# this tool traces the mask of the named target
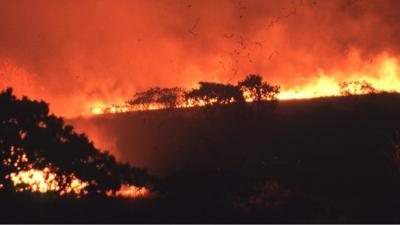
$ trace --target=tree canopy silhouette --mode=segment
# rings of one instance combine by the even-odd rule
[[[263,80],[262,76],[261,76],[257,74],[250,74],[243,80],[238,82],[238,85],[243,92],[248,95],[252,99],[257,102],[260,102],[264,100],[275,100],[277,95],[280,93],[280,87],[276,85],[272,85],[264,81]]]
[[[66,182],[61,179],[70,179],[64,176],[72,174],[81,180],[89,183],[88,190],[89,193],[104,193],[107,191],[115,191],[119,189],[122,184],[134,184],[140,186],[144,184],[147,174],[145,170],[132,167],[128,164],[119,163],[108,151],[102,152],[95,148],[92,142],[90,142],[85,134],[79,134],[74,131],[72,126],[65,125],[63,119],[49,113],[48,105],[42,101],[33,101],[25,97],[18,99],[14,96],[11,88],[0,93],[0,161],[0,183],[7,188],[11,188],[11,181],[7,178],[7,174],[26,169],[30,166],[36,169],[50,168],[57,173],[60,185]],[[20,161],[23,156],[27,157],[29,161]],[[62,192],[64,187],[60,187]]]
[[[241,90],[236,86],[229,84],[224,84],[212,82],[199,82],[200,88],[192,90],[186,94],[186,99],[188,100],[192,99],[196,101],[204,101],[206,105],[221,104],[225,104],[235,102],[240,102],[238,103],[244,102],[244,99]]]
[[[165,88],[155,87],[156,88],[151,88],[148,90],[141,92],[135,94],[132,100],[128,101],[129,104],[134,105],[143,105],[147,107],[151,104],[159,104],[166,108],[173,108],[177,106],[179,102],[179,99],[184,96],[183,95],[184,92],[181,88],[177,87],[169,88]]]

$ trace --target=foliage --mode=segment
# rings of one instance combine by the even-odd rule
[[[151,88],[148,90],[141,92],[135,94],[132,100],[128,101],[129,104],[134,105],[142,105],[159,104],[165,107],[166,108],[173,108],[177,106],[179,102],[180,97],[183,95],[183,91],[181,88],[177,87],[170,88],[166,88],[154,87],[156,88]]]
[[[229,84],[224,84],[212,82],[199,82],[200,88],[192,90],[185,95],[187,100],[193,99],[196,101],[204,101],[204,103],[208,105],[219,104],[225,104],[235,102],[243,103],[244,99],[241,90],[236,86]]]
[[[239,82],[238,85],[226,84],[205,81],[199,82],[199,88],[186,91],[182,88],[177,87],[167,88],[154,87],[142,92],[136,93],[132,99],[126,102],[128,105],[133,107],[138,106],[142,109],[159,108],[175,108],[185,106],[198,106],[222,104],[237,103],[243,103],[250,98],[253,101],[259,102],[264,101],[275,100],[280,91],[280,87],[276,85],[272,85],[262,80],[262,76],[252,74],[247,76],[244,80]]]
[[[250,74],[243,80],[238,82],[238,85],[243,92],[248,92],[250,98],[257,102],[260,102],[264,100],[275,100],[277,95],[280,93],[280,87],[276,85],[272,85],[267,82],[263,81],[263,77],[257,74]]]
[[[30,166],[36,169],[41,169],[49,167],[58,174],[61,180],[63,176],[72,174],[81,180],[89,183],[89,192],[101,193],[110,190],[118,190],[123,183],[130,184],[135,183],[135,177],[138,173],[142,176],[145,171],[131,167],[130,165],[118,163],[112,155],[107,152],[101,152],[90,142],[85,134],[79,134],[74,131],[72,126],[65,125],[63,119],[49,113],[48,105],[44,102],[33,101],[25,97],[18,99],[14,96],[11,88],[0,93],[0,151],[1,149],[0,160],[4,163],[0,163],[0,183],[10,186],[10,181],[6,178],[6,174],[26,169]],[[21,161],[20,159],[24,154],[30,161]],[[66,183],[59,179],[60,184]],[[16,167],[17,163],[19,168]]]

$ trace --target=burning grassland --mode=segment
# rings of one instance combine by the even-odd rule
[[[321,97],[372,94],[382,92],[400,92],[399,66],[398,59],[387,54],[381,54],[373,64],[361,64],[360,70],[348,71],[346,75],[342,74],[344,72],[334,72],[328,75],[324,70],[320,70],[313,80],[308,83],[298,87],[286,88],[270,84],[262,80],[261,76],[256,77],[253,75],[256,80],[252,80],[251,75],[242,81],[238,81],[237,85],[231,84],[224,84],[209,82],[199,82],[199,88],[188,90],[181,88],[153,88],[135,94],[132,100],[128,100],[120,103],[116,103],[109,105],[102,103],[96,103],[90,107],[90,112],[86,115],[91,115],[121,113],[172,108],[179,108],[198,107],[216,104],[228,104],[232,103],[276,100],[304,99]],[[359,55],[355,52],[351,59],[358,62],[360,61]],[[335,77],[346,77],[341,80]]]

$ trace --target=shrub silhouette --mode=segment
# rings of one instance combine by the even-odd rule
[[[186,100],[189,101],[192,99],[197,102],[203,101],[206,105],[225,104],[235,102],[240,103],[244,102],[244,99],[241,90],[236,86],[229,84],[224,84],[212,82],[199,82],[200,88],[192,90],[186,94]]]
[[[44,102],[33,101],[25,97],[18,99],[14,96],[11,88],[0,93],[0,148],[1,152],[0,157],[0,181],[6,188],[11,188],[10,180],[6,178],[6,175],[21,170],[28,169],[28,164],[37,169],[42,169],[48,167],[57,173],[59,185],[66,184],[62,180],[62,176],[73,174],[83,181],[89,182],[89,186],[88,191],[94,193],[104,193],[109,190],[115,191],[119,189],[122,184],[135,184],[136,176],[146,174],[145,170],[134,168],[127,164],[118,163],[112,155],[107,152],[101,152],[94,147],[93,143],[89,141],[87,136],[83,134],[78,134],[74,131],[72,126],[65,125],[63,119],[49,113],[48,105]],[[20,160],[24,153],[30,162],[24,162]],[[19,169],[15,166],[17,162]],[[63,190],[64,186],[59,191]]]
[[[243,80],[238,82],[238,85],[243,92],[248,92],[250,98],[257,102],[260,102],[264,100],[275,100],[277,95],[280,93],[280,87],[275,85],[272,85],[266,82],[264,82],[262,76],[261,76],[257,74],[250,74]]]
[[[141,92],[135,94],[132,100],[128,101],[129,104],[134,105],[143,105],[149,108],[150,104],[159,104],[166,108],[175,108],[178,104],[180,99],[183,95],[183,91],[184,92],[181,88],[177,87],[169,88],[164,88],[156,87],[145,91]]]

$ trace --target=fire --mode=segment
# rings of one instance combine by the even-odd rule
[[[104,112],[104,106],[94,106],[92,107],[91,108],[91,112],[96,115],[103,114]]]
[[[28,156],[24,153],[22,148],[17,148],[11,145],[10,150],[10,156],[17,159],[13,162],[11,158],[3,161],[4,166],[5,165],[14,167],[18,172],[13,172],[5,176],[9,178],[14,186],[18,192],[27,191],[37,192],[44,193],[52,191],[59,191],[62,185],[66,188],[60,192],[61,195],[70,193],[72,192],[78,195],[82,193],[86,193],[85,189],[89,184],[80,180],[73,175],[74,174],[69,175],[71,182],[67,183],[67,178],[65,175],[60,179],[64,181],[60,184],[59,182],[60,178],[53,170],[52,172],[51,164],[48,166],[41,169],[34,168],[33,164],[29,162]]]
[[[151,104],[146,106],[142,105],[132,106],[126,103],[122,102],[122,103],[113,104],[109,106],[103,104],[91,107],[91,113],[95,115],[108,114],[112,114],[129,112],[134,111],[139,111],[156,110],[164,108],[162,105],[156,104]]]
[[[23,149],[12,146],[11,145],[10,152],[11,157],[15,158],[15,162],[10,158],[2,161],[4,165],[13,167],[18,171],[5,175],[6,179],[9,179],[17,192],[26,192],[26,191],[43,193],[52,192],[57,192],[61,195],[72,194],[76,195],[77,197],[88,194],[87,188],[89,187],[89,183],[81,180],[73,174],[65,175],[58,175],[55,171],[51,164],[41,169],[34,168],[33,164],[29,162],[29,160],[25,153],[22,153]],[[133,185],[123,185],[114,195],[111,190],[106,193],[108,197],[119,196],[128,198],[147,197],[150,193],[148,189],[144,187],[137,187]],[[0,183],[0,189],[4,188],[4,185]]]
[[[300,99],[320,97],[331,96],[340,96],[340,82],[365,81],[371,84],[376,89],[379,91],[394,92],[400,92],[400,79],[399,75],[400,67],[398,58],[390,56],[386,53],[382,53],[381,55],[377,56],[376,63],[372,64],[367,64],[363,62],[353,63],[356,64],[361,64],[361,68],[345,74],[339,71],[338,72],[328,73],[321,69],[317,72],[316,78],[302,87],[290,88],[281,92],[278,98],[282,100],[289,99]],[[350,58],[353,61],[360,61],[358,52],[354,52]],[[352,92],[356,94],[358,91],[354,89]],[[346,79],[340,79],[337,77],[346,77]]]
[[[17,192],[22,192],[27,191],[44,193],[51,192],[55,192],[60,190],[61,188],[57,174],[51,171],[51,170],[48,166],[41,170],[35,169],[22,170],[16,173],[11,173],[5,177],[10,178]],[[89,186],[89,183],[82,181],[76,177],[73,174],[69,177],[71,181],[68,183],[66,182],[67,178],[66,176],[62,176],[62,184],[64,188],[60,193],[60,195],[70,194],[74,194],[79,197],[81,194],[85,195],[88,193],[85,189]],[[123,185],[119,190],[114,193],[111,191],[109,191],[105,194],[110,197],[138,198],[146,197],[150,195],[150,191],[145,187],[137,187],[133,185]],[[2,189],[4,185],[0,184],[0,189]]]
[[[321,71],[318,79],[313,83],[309,84],[302,88],[298,89],[290,89],[279,94],[278,99],[284,100],[295,99],[303,99],[319,97],[328,96],[334,96],[339,95],[340,91],[340,89],[337,81],[332,78],[329,77],[324,75]]]
[[[41,170],[35,169],[22,170],[16,173],[11,173],[9,176],[13,184],[18,192],[27,191],[37,192],[44,193],[52,191],[60,191],[60,184],[57,179],[58,177],[56,173],[52,172],[49,167],[45,167],[45,168]],[[80,193],[86,194],[85,188],[88,186],[88,183],[80,180],[73,175],[70,175],[71,181],[68,185],[65,182],[66,187],[65,190],[61,191],[60,194],[61,195],[72,193],[79,195]],[[64,182],[67,177],[63,177]]]
[[[15,187],[17,192],[22,192],[27,191],[45,193],[53,191],[59,191],[61,187],[58,181],[58,177],[56,173],[52,172],[50,168],[47,167],[41,170],[35,169],[23,170],[16,173],[12,173],[8,176],[12,182]],[[145,187],[137,187],[133,185],[123,185],[119,190],[114,193],[111,191],[109,191],[105,194],[110,197],[138,198],[148,197],[150,195],[150,191]],[[70,183],[66,184],[66,178],[67,177],[63,176],[63,182],[66,186],[64,190],[60,192],[60,195],[70,194],[70,193],[74,194],[78,196],[82,194],[85,195],[88,193],[85,189],[87,188],[89,184],[88,182],[84,182],[77,178],[73,175],[70,176],[71,180]],[[2,189],[4,185],[0,184],[0,189]]]
[[[27,186],[28,187],[16,189],[18,190],[16,191],[23,191],[30,190],[34,192],[39,192],[44,193],[50,191],[57,191],[59,190],[59,186],[57,181],[55,180],[56,176],[54,173],[50,173],[48,168],[44,168],[46,169],[40,170],[33,169],[25,171],[21,171],[17,173],[11,173],[10,176],[14,186],[17,186],[22,184],[26,184]]]
[[[358,51],[352,50],[348,56],[350,68],[347,68],[347,71],[341,70],[337,70],[327,71],[320,68],[312,78],[300,86],[290,87],[282,85],[282,90],[277,97],[280,100],[303,99],[332,96],[339,96],[343,95],[341,84],[348,83],[347,88],[351,94],[365,94],[365,91],[359,90],[361,81],[368,83],[375,89],[380,92],[400,92],[400,81],[399,72],[400,70],[399,59],[384,52],[376,56],[373,63],[369,63],[362,59]],[[130,105],[123,101],[122,103],[109,105],[105,104],[95,104],[92,108],[92,115],[138,111],[154,110],[166,108],[165,106],[157,104],[151,104],[146,106],[142,105]],[[208,103],[204,101],[185,100],[181,99],[175,108],[183,108],[204,106]],[[246,102],[252,102],[255,100],[250,91],[243,90],[243,96]],[[209,104],[214,102],[211,99]]]
[[[150,195],[150,191],[145,187],[137,187],[133,185],[122,185],[120,189],[115,193],[110,192],[112,191],[107,192],[107,196],[112,197],[116,197],[135,198],[141,198],[146,197]]]

